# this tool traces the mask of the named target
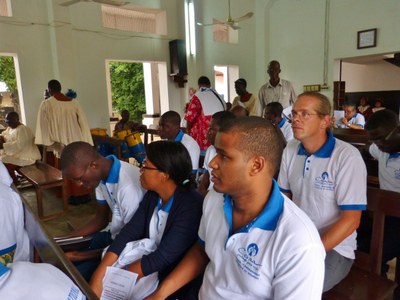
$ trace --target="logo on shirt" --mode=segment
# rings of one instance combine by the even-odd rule
[[[395,179],[396,179],[400,180],[400,169],[394,171],[394,175]]]
[[[330,180],[328,172],[326,172],[326,171],[322,173],[320,177],[316,177],[314,183],[314,188],[320,190],[333,191],[335,186],[334,182]]]
[[[238,248],[238,250],[236,254],[236,262],[240,270],[241,270],[246,274],[256,279],[259,279],[260,275],[260,269],[262,265],[256,260],[256,257],[259,251],[258,245],[254,243],[250,243],[247,247],[242,247]]]

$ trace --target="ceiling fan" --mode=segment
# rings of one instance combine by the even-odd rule
[[[68,1],[60,3],[61,6],[68,6],[81,2],[93,2],[115,6],[122,6],[128,3],[129,2],[125,2],[117,0],[71,0],[69,1]]]
[[[242,16],[237,18],[232,18],[231,14],[230,5],[230,0],[228,0],[228,17],[226,21],[221,21],[216,19],[215,18],[213,23],[205,24],[198,22],[197,25],[202,26],[208,26],[215,25],[219,24],[228,26],[233,29],[236,30],[240,29],[242,27],[238,26],[239,21],[240,22],[246,20],[252,17],[254,13],[253,12],[249,12]]]

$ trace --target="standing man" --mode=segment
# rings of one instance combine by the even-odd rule
[[[6,115],[5,123],[9,126],[0,134],[0,149],[4,149],[0,158],[6,167],[15,185],[19,184],[15,174],[16,168],[23,166],[31,165],[41,158],[41,155],[37,147],[34,143],[34,136],[31,129],[20,122],[18,113],[14,112],[11,112]]]
[[[37,119],[36,132],[36,138],[35,143],[51,147],[56,157],[59,158],[62,150],[65,146],[73,142],[80,141],[86,142],[93,145],[93,142],[88,123],[85,115],[80,105],[77,101],[66,96],[61,91],[61,85],[59,81],[55,80],[50,80],[48,83],[48,94],[50,97],[44,100],[40,105]]]
[[[324,291],[328,290],[341,281],[348,273],[355,257],[354,252],[356,248],[356,230],[359,226],[362,210],[366,210],[366,183],[367,175],[365,165],[359,151],[349,144],[335,138],[330,131],[331,117],[331,106],[328,98],[317,92],[307,92],[300,95],[293,106],[292,115],[292,126],[295,139],[288,143],[283,153],[278,182],[282,192],[291,198],[311,219],[318,229],[327,254],[325,261],[325,270]]]
[[[206,150],[211,145],[207,138],[207,133],[212,116],[215,112],[226,110],[226,106],[225,102],[211,86],[210,80],[205,76],[201,76],[198,80],[199,91],[191,98],[185,117],[186,122],[187,120],[187,131],[198,144],[203,156]]]
[[[344,105],[344,112],[345,116],[341,119],[339,125],[338,123],[338,127],[344,128],[359,129],[364,129],[365,122],[365,118],[364,117],[361,113],[357,113],[356,106],[355,104],[348,104]]]
[[[246,89],[247,87],[247,83],[245,79],[241,78],[239,78],[239,79],[235,81],[235,89],[238,96],[234,98],[231,109],[238,105],[243,107],[248,111],[250,116],[261,116],[261,108],[260,103],[257,96],[248,92]]]
[[[162,139],[168,139],[166,140],[181,142],[185,146],[189,153],[192,161],[193,172],[196,173],[199,167],[200,151],[200,147],[192,137],[184,133],[180,128],[180,122],[181,122],[179,113],[173,111],[169,111],[164,113],[161,117],[159,121],[159,134]]]
[[[315,227],[307,216],[291,201],[281,193],[273,177],[279,165],[283,146],[278,140],[277,131],[268,121],[257,116],[239,119],[224,125],[217,134],[215,144],[218,153],[210,163],[212,179],[215,191],[209,191],[203,205],[203,215],[199,230],[199,241],[190,250],[173,272],[164,280],[156,291],[149,299],[164,299],[169,295],[205,270],[202,286],[199,295],[199,299],[297,299],[320,300],[321,296],[325,252]]]
[[[97,209],[95,217],[82,227],[68,234],[69,237],[92,235],[92,241],[88,251],[77,251],[67,252],[67,257],[77,264],[77,267],[86,280],[90,280],[92,274],[100,262],[102,250],[109,245],[125,224],[127,224],[136,211],[144,195],[144,190],[141,186],[139,181],[140,173],[138,168],[126,162],[118,160],[114,155],[103,157],[90,144],[83,142],[74,142],[65,147],[61,156],[61,167],[63,176],[80,184],[92,189],[96,188]],[[100,231],[106,228],[112,215],[109,231]]]
[[[266,105],[271,102],[280,102],[284,109],[292,105],[296,98],[293,86],[288,80],[280,79],[279,75],[281,71],[279,62],[273,59],[268,65],[267,72],[269,76],[269,81],[260,88],[259,94],[259,98],[261,106],[262,112]]]

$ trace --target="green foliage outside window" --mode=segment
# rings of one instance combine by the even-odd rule
[[[122,110],[127,109],[130,113],[130,119],[137,122],[142,122],[142,116],[146,111],[145,99],[144,80],[143,63],[114,62],[110,62],[110,67],[111,88],[112,96],[112,109],[120,114]]]

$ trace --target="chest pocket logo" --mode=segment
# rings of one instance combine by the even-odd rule
[[[330,180],[329,175],[327,171],[326,171],[322,173],[321,176],[315,178],[314,184],[314,188],[318,190],[329,191],[333,191],[335,186],[334,182]]]

